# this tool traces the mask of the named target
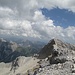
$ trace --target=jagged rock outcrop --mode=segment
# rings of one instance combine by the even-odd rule
[[[66,58],[71,58],[73,55],[75,51],[75,46],[67,43],[65,43],[58,39],[54,39],[50,40],[50,42],[42,48],[42,49],[39,54],[39,58],[45,59],[46,58],[51,56],[52,58],[52,56],[57,57],[57,56],[61,57],[62,56]]]

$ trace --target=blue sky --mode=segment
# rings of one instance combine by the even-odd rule
[[[75,26],[75,13],[71,12],[73,11],[69,11],[65,9],[63,9],[55,8],[51,10],[49,10],[45,8],[43,9],[41,9],[43,14],[44,15],[48,18],[52,19],[53,21],[54,19],[54,23],[57,27],[59,25],[65,28],[67,28],[69,26]]]

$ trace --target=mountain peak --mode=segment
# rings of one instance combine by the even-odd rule
[[[53,39],[51,40],[50,40],[48,44],[44,46],[40,52],[39,53],[39,58],[45,58],[51,55],[51,53],[52,55],[54,51],[57,51],[59,54],[60,56],[60,53],[64,55],[65,55],[69,54],[66,52],[69,52],[73,50],[75,50],[75,46],[72,45],[64,42],[58,39]]]
[[[63,42],[59,39],[54,39],[56,38],[52,39],[48,42],[54,44],[61,43]]]

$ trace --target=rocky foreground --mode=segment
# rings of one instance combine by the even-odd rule
[[[33,68],[37,65],[39,64],[37,63],[38,61],[39,60],[31,57],[27,57],[21,56],[15,59],[15,60],[10,63],[2,63],[4,62],[0,63],[0,75],[26,75],[27,71]]]
[[[13,61],[9,63],[5,63],[1,62],[0,65],[0,75],[75,75],[75,46],[67,43],[65,43],[58,39],[52,39],[48,44],[44,46],[38,55],[34,55],[37,57],[32,56],[34,57],[28,57],[20,56],[18,57]]]

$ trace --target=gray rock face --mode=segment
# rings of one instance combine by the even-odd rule
[[[50,42],[42,48],[42,49],[39,54],[39,58],[44,59],[47,57],[52,56],[61,56],[68,57],[69,55],[69,58],[72,56],[75,50],[75,46],[67,43],[65,43],[58,39],[54,39],[50,40]]]

